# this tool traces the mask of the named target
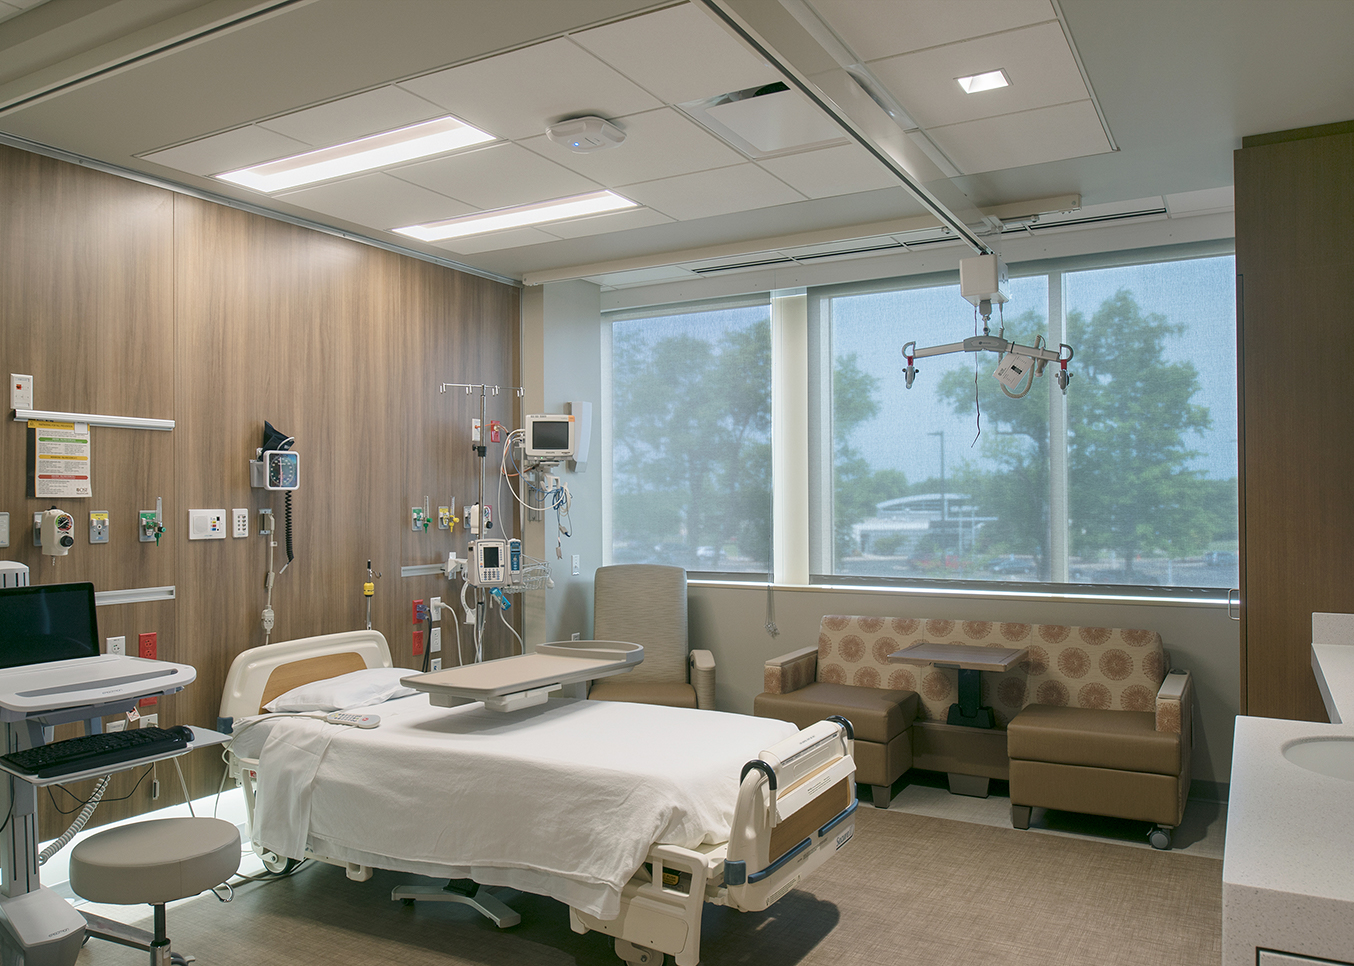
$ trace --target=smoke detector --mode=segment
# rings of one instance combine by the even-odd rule
[[[551,140],[577,153],[587,153],[617,146],[625,140],[625,132],[607,120],[597,116],[585,116],[561,121],[548,127],[547,134]]]

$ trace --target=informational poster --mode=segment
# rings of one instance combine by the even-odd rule
[[[33,496],[39,498],[91,498],[91,436],[88,424],[30,420],[28,424],[30,430],[31,462],[33,477]]]

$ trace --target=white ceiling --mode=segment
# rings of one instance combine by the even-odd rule
[[[702,3],[641,0],[156,0],[93,0],[35,5],[29,0],[0,0],[0,110],[0,133],[511,277],[643,255],[656,264],[669,251],[690,275],[693,249],[764,251],[759,238],[811,236],[854,251],[908,237],[877,227],[891,219],[906,225],[924,210],[894,176],[796,90],[704,108],[773,156],[749,153],[692,119],[707,98],[776,83],[783,76],[724,27]],[[1354,62],[1344,51],[1354,31],[1354,4],[1341,0],[855,0],[808,0],[812,10],[919,127],[913,134],[952,177],[946,191],[983,210],[1051,196],[1079,195],[1087,209],[1153,198],[1174,216],[1229,207],[1231,153],[1244,135],[1346,120],[1354,113]],[[218,182],[213,174],[450,113],[496,137],[489,145],[270,196]],[[643,206],[635,210],[429,245],[389,233],[395,227],[590,191],[610,188]],[[547,124],[584,113],[605,116],[627,133],[619,148],[576,155],[544,136]],[[1003,90],[965,96],[956,76],[1003,68],[1013,83]],[[775,250],[817,258],[822,246]]]

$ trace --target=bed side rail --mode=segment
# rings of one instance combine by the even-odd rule
[[[856,805],[852,731],[845,720],[823,720],[766,750],[744,767],[724,868],[729,905],[748,911],[764,910],[840,849],[853,836]]]

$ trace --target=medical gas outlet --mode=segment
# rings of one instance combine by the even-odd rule
[[[70,514],[55,507],[53,507],[42,514],[41,530],[41,551],[54,557],[67,555],[74,542],[74,519]]]

